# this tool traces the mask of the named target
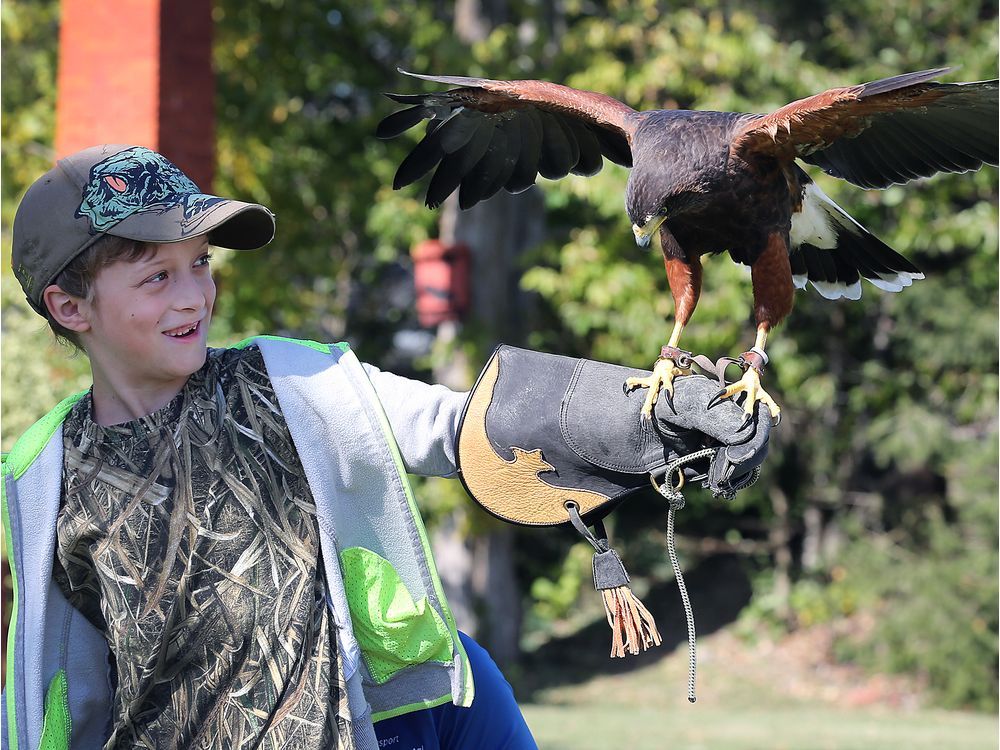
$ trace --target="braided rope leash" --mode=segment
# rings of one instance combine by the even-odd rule
[[[687,464],[706,458],[714,459],[718,449],[706,448],[678,458],[669,464],[665,470],[663,483],[658,485],[651,475],[651,482],[658,493],[668,501],[668,513],[666,529],[666,540],[668,554],[678,586],[685,614],[689,657],[688,672],[688,699],[691,704],[696,702],[695,686],[697,669],[696,634],[693,611],[676,552],[675,541],[675,522],[676,512],[684,507],[686,502],[681,490],[684,485],[684,475],[680,468]],[[751,472],[748,478],[742,481],[723,495],[730,500],[738,491],[746,488],[756,482],[760,473],[759,466]]]

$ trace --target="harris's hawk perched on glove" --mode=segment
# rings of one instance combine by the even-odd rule
[[[537,174],[553,180],[569,174],[594,175],[606,159],[631,168],[624,201],[637,243],[645,246],[658,231],[675,310],[675,325],[650,378],[630,381],[629,387],[649,386],[644,414],[649,414],[661,388],[672,394],[674,377],[689,373],[687,356],[676,345],[699,300],[702,272],[700,255],[728,251],[734,261],[751,266],[757,336],[754,347],[739,358],[745,375],[719,395],[727,398],[746,391],[745,411],[751,416],[759,399],[777,416],[779,408],[759,384],[768,332],[791,312],[794,290],[810,283],[826,298],[860,298],[862,277],[884,291],[897,292],[924,276],[908,261],[866,230],[824,194],[796,163],[796,158],[864,188],[881,188],[941,172],[966,172],[998,161],[998,82],[940,83],[932,80],[949,70],[943,67],[830,90],[787,105],[767,115],[704,111],[664,110],[636,111],[612,97],[537,80],[503,81],[467,77],[408,75],[459,88],[437,93],[387,96],[410,107],[389,115],[377,126],[379,138],[392,138],[428,118],[427,133],[401,164],[393,188],[407,186],[434,168],[425,203],[435,208],[457,189],[461,208],[468,208],[504,189],[515,194],[533,185]]]

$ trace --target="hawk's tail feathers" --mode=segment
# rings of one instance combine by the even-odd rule
[[[790,235],[790,263],[795,286],[800,289],[811,283],[822,296],[828,299],[860,299],[862,291],[860,279],[864,278],[883,291],[898,292],[925,277],[913,264],[865,229],[810,181],[804,185],[801,210],[793,214]]]

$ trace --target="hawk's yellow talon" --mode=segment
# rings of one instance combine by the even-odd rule
[[[742,392],[748,394],[744,406],[744,411],[747,415],[751,415],[755,412],[757,402],[763,403],[768,409],[772,419],[777,419],[780,414],[780,409],[774,400],[760,385],[760,376],[757,370],[751,367],[744,372],[740,380],[726,387],[718,397],[719,399],[732,398]]]
[[[651,375],[646,377],[636,377],[628,378],[625,382],[625,391],[630,391],[641,387],[650,389],[641,410],[642,417],[650,419],[661,389],[666,390],[670,398],[674,394],[673,381],[675,377],[691,374],[690,368],[680,368],[669,358],[658,359],[655,364]]]

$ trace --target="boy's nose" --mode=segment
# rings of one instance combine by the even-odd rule
[[[209,298],[214,296],[214,282],[198,278],[192,275],[181,278],[175,278],[176,288],[174,303],[177,308],[182,309],[200,310],[208,305]]]

